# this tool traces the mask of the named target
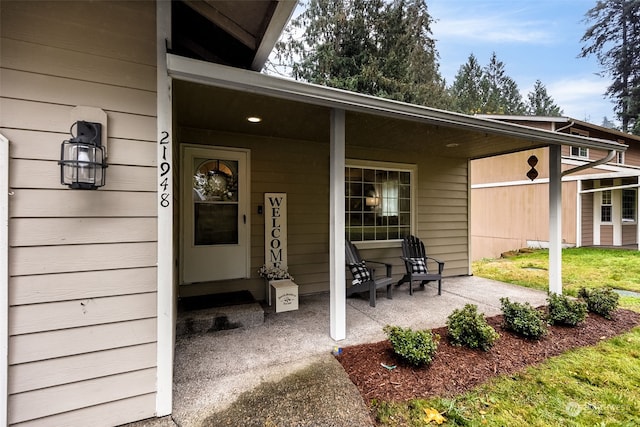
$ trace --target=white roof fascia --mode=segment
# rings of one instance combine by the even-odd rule
[[[266,61],[282,32],[285,25],[293,14],[297,4],[297,0],[282,0],[277,3],[276,8],[263,37],[260,44],[257,49],[254,59],[251,65],[251,69],[258,71],[262,69]]]
[[[640,141],[640,136],[626,133],[616,129],[607,128],[591,123],[565,116],[533,116],[511,115],[481,114],[475,114],[474,116],[487,119],[502,121],[517,121],[540,122],[563,123],[570,123],[596,130],[605,131],[609,133],[617,135],[623,138],[632,139]]]
[[[626,151],[627,145],[612,141],[553,132],[510,123],[476,117],[372,96],[263,74],[183,57],[167,53],[167,63],[169,75],[173,78],[190,82],[270,96],[332,108],[336,108],[431,124],[438,124],[489,133],[514,137],[547,144],[576,146],[604,150]]]
[[[514,120],[521,121],[544,122],[564,123],[568,123],[574,119],[562,116],[533,116],[511,115],[482,114],[476,114],[473,116],[477,117],[487,119],[503,121]]]

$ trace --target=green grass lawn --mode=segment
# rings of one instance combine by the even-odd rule
[[[562,260],[563,293],[574,296],[580,287],[594,288],[599,287],[605,287],[640,292],[640,251],[584,248],[563,249]],[[518,254],[512,257],[496,259],[484,259],[473,263],[473,273],[478,276],[548,291],[548,250],[538,250],[531,253]]]
[[[640,327],[626,334],[602,342],[596,346],[573,350],[515,375],[501,376],[465,394],[451,398],[418,399],[403,403],[374,402],[373,407],[381,426],[426,426],[425,409],[435,408],[447,418],[444,425],[461,426],[640,426]],[[575,296],[580,287],[609,287],[640,292],[640,251],[591,249],[580,248],[563,250],[563,293]],[[548,251],[537,251],[504,259],[474,262],[474,275],[544,290],[548,290]],[[619,302],[621,307],[640,312],[640,298],[622,297]]]
[[[425,409],[436,408],[447,420],[445,425],[461,426],[640,426],[640,327],[633,331],[593,346],[570,351],[561,356],[552,358],[542,364],[515,375],[498,377],[468,393],[449,399],[437,398],[425,400],[419,399],[404,403],[379,402],[374,404],[380,425],[391,426],[425,426]]]

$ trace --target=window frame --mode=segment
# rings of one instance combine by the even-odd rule
[[[380,170],[399,172],[408,172],[410,175],[410,215],[409,213],[410,223],[409,228],[411,234],[415,235],[417,212],[416,213],[417,202],[416,198],[418,183],[418,168],[416,164],[354,159],[346,158],[345,161],[345,168],[354,168]],[[398,239],[378,240],[366,240],[352,241],[358,248],[378,248],[401,247],[403,238]],[[347,231],[348,224],[345,220],[345,235]],[[345,216],[348,211],[348,207],[345,203]],[[344,184],[346,187],[347,181],[346,176]],[[345,198],[349,197],[345,193]]]
[[[637,221],[637,214],[638,216],[637,207],[637,201],[638,193],[637,188],[628,188],[626,189],[622,189],[621,200],[621,220],[623,224],[635,224]],[[630,207],[633,209],[633,218],[625,218],[625,193],[629,192],[633,193],[633,202]]]
[[[570,157],[580,159],[589,159],[589,149],[585,147],[577,146],[571,146],[570,149]],[[577,148],[577,154],[576,154],[572,151]],[[583,149],[584,151],[584,155],[581,154]]]
[[[608,189],[601,191],[600,210],[600,224],[613,224],[613,194],[612,190]],[[609,220],[603,220],[603,210],[605,207],[609,207]],[[605,203],[605,194],[608,194],[608,203]]]
[[[589,159],[589,150],[587,147],[577,146],[570,146],[569,153],[571,158],[584,159]],[[570,134],[585,137],[589,137],[589,132],[577,129],[571,129]],[[577,149],[577,154],[574,154],[572,150]],[[586,154],[581,155],[583,149]]]

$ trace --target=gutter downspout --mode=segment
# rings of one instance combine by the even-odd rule
[[[574,173],[600,165],[608,162],[612,160],[616,155],[617,151],[615,150],[610,150],[607,156],[599,160],[593,161],[577,167],[563,171],[561,175],[564,176]]]
[[[571,121],[569,124],[563,127],[553,130],[556,132],[560,132],[566,129],[570,128],[575,125],[575,121]]]

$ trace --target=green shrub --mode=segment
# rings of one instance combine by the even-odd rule
[[[583,287],[578,290],[578,297],[583,298],[585,301],[589,312],[596,313],[610,320],[612,313],[617,309],[619,301],[619,295],[610,288],[596,288],[588,289]]]
[[[544,321],[542,313],[535,309],[528,303],[520,304],[522,303],[512,302],[507,298],[500,299],[504,316],[504,326],[505,328],[525,337],[533,339],[540,339],[546,332],[546,322]]]
[[[553,293],[548,296],[548,323],[555,324],[575,326],[583,322],[587,316],[587,306],[584,301],[571,299],[564,295],[563,295]]]
[[[434,335],[430,330],[421,330],[415,331],[409,328],[404,328],[388,325],[383,328],[396,354],[414,366],[427,365],[431,363],[436,352],[439,338],[437,334]]]
[[[448,336],[452,344],[457,345],[463,345],[472,348],[480,348],[485,351],[488,351],[499,337],[499,334],[487,322],[482,313],[477,313],[477,306],[473,304],[466,304],[462,310],[454,310],[447,320]]]

